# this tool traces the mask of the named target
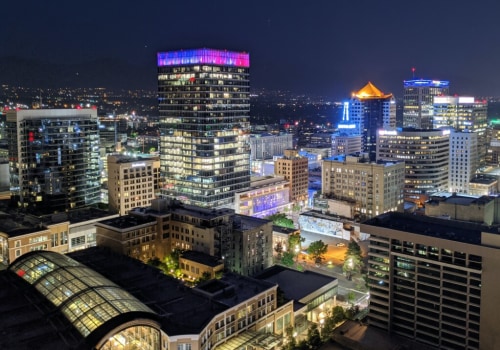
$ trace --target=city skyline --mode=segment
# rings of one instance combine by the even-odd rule
[[[256,88],[286,89],[291,91],[343,98],[370,80],[387,93],[402,97],[402,81],[413,78],[412,67],[416,68],[414,78],[443,79],[451,81],[453,94],[483,96],[500,96],[500,91],[494,73],[500,53],[500,48],[493,44],[500,28],[494,21],[494,14],[498,12],[500,4],[488,0],[482,2],[474,12],[466,3],[445,1],[431,4],[412,4],[410,9],[406,3],[387,1],[381,4],[364,1],[353,3],[336,3],[323,1],[314,3],[276,1],[270,4],[238,4],[236,13],[234,4],[227,1],[164,4],[142,3],[126,5],[112,1],[106,3],[86,2],[84,7],[68,3],[38,3],[31,1],[21,4],[10,2],[5,5],[3,23],[4,34],[0,40],[0,57],[12,56],[62,64],[69,64],[104,59],[120,60],[136,65],[145,72],[153,72],[150,83],[154,86],[154,62],[157,52],[175,49],[205,47],[249,52],[252,62],[252,86]]]

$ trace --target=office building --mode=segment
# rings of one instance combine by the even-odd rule
[[[275,175],[284,177],[290,184],[290,202],[306,202],[308,198],[308,158],[300,156],[296,150],[290,149],[285,151],[284,157],[276,160],[274,164],[274,169]]]
[[[457,96],[440,96],[434,97],[433,114],[433,126],[435,129],[445,127],[451,127],[458,131],[469,131],[477,133],[478,145],[477,151],[479,158],[479,165],[484,166],[486,162],[486,158],[488,146],[487,133],[487,100],[477,100],[473,97]]]
[[[469,188],[470,182],[479,167],[478,146],[477,142],[478,134],[466,130],[462,132],[451,131],[450,136],[449,168],[448,191],[466,194],[470,192]]]
[[[449,94],[449,81],[417,79],[415,80],[405,80],[404,83],[403,108],[403,127],[407,128],[426,129],[433,129],[433,104],[435,96],[445,96]]]
[[[248,141],[250,104],[249,99],[249,53],[209,49],[196,49],[181,51],[161,52],[157,54],[158,74],[158,89],[160,124],[160,156],[161,172],[166,181],[162,189],[162,196],[178,199],[188,204],[206,207],[218,207],[233,204],[235,192],[250,187],[250,159]]]
[[[339,132],[341,133],[335,134],[332,140],[332,156],[343,155],[356,153],[362,151],[362,140],[361,135],[353,135],[343,132]]]
[[[500,321],[500,314],[495,306],[500,303],[498,271],[500,267],[500,236],[496,227],[465,222],[398,213],[387,213],[371,219],[361,224],[361,231],[370,234],[368,258],[368,283],[370,287],[369,325],[381,328],[390,332],[439,349],[496,349],[500,347],[500,340],[498,336],[498,325]]]
[[[322,194],[327,198],[332,198],[340,200],[346,200],[354,204],[357,218],[369,218],[388,211],[401,211],[403,207],[404,163],[400,161],[381,162],[370,162],[367,155],[363,154],[353,154],[355,155],[339,156],[324,160],[322,170]]]
[[[448,185],[449,167],[449,140],[450,130],[422,130],[409,128],[405,129],[398,128],[394,129],[380,130],[378,135],[377,150],[377,159],[389,161],[405,161],[405,180],[404,195],[405,201],[410,201],[422,206],[425,201],[429,199],[429,195],[436,192],[447,190]]]
[[[349,107],[349,119],[356,127],[356,134],[362,135],[362,151],[368,153],[370,161],[376,161],[376,147],[377,131],[382,128],[395,127],[396,123],[396,105],[395,100],[392,94],[385,94],[376,87],[369,81],[362,89],[352,94]]]
[[[275,156],[283,155],[285,150],[293,147],[293,134],[283,133],[278,135],[270,134],[251,134],[249,140],[250,147],[251,161],[260,160],[266,160],[271,159]]]
[[[10,184],[12,199],[21,207],[29,212],[40,213],[62,212],[98,203],[100,198],[99,139],[97,111],[93,109],[50,109],[45,110],[20,110],[7,112],[7,134],[9,141]]]
[[[158,157],[133,157],[122,155],[113,155],[107,157],[108,165],[108,198],[110,211],[124,215],[133,208],[149,206],[159,190],[160,172],[160,162]]]

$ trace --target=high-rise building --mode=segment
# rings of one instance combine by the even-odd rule
[[[133,157],[121,155],[113,155],[107,157],[108,169],[108,189],[109,207],[111,211],[125,216],[131,209],[138,207],[145,207],[150,205],[159,189],[160,178],[159,174],[160,166],[159,157]]]
[[[400,160],[405,161],[405,182],[404,197],[406,201],[410,201],[422,205],[429,197],[429,195],[435,192],[447,190],[448,186],[449,166],[449,138],[450,130],[422,130],[409,128],[405,129],[398,128],[396,129],[390,129],[380,130],[378,134],[377,149],[377,159],[389,161]]]
[[[43,109],[10,111],[7,114],[7,130],[9,142],[10,183],[12,199],[16,201],[20,207],[35,213],[63,212],[100,202],[99,140],[97,111],[93,109]]]
[[[293,202],[307,201],[308,197],[308,158],[299,155],[298,151],[291,149],[285,150],[285,154],[283,158],[280,158],[275,161],[274,168],[275,175],[282,176],[288,181],[290,182],[290,201]]]
[[[403,193],[405,169],[403,161],[395,162],[370,162],[364,154],[352,154],[352,155],[332,157],[323,161],[322,174],[322,192],[325,197],[340,200],[348,201],[353,203],[355,214],[360,218],[369,218],[388,211],[403,211]]]
[[[469,193],[470,180],[472,180],[478,168],[479,163],[479,159],[477,150],[478,146],[477,142],[478,134],[476,133],[464,131],[460,132],[451,131],[450,136],[449,169],[448,189],[450,192],[465,193]]]
[[[251,134],[249,140],[251,159],[252,161],[257,160],[264,160],[271,159],[275,156],[282,155],[284,154],[284,150],[289,149],[293,147],[293,135],[288,133],[284,133],[277,135],[265,133],[263,134]]]
[[[249,53],[235,52],[203,48],[199,49],[180,51],[161,52],[157,54],[158,74],[158,89],[160,124],[160,155],[161,171],[166,181],[162,191],[162,196],[180,199],[189,204],[206,207],[218,207],[233,204],[235,192],[250,187],[250,159],[248,142],[249,120]]]
[[[344,154],[344,155],[356,153],[361,151],[361,135],[353,135],[341,132],[333,135],[335,136],[332,139],[332,156],[340,155]]]
[[[387,213],[361,223],[361,232],[369,234],[368,271],[368,283],[370,287],[370,326],[380,327],[392,333],[412,339],[416,342],[427,344],[439,349],[496,349],[500,347],[498,333],[499,313],[496,307],[500,301],[498,271],[500,267],[500,236],[496,227],[465,222],[399,213]]]
[[[369,81],[361,90],[354,92],[350,101],[349,112],[349,119],[356,127],[356,132],[362,136],[362,150],[368,154],[370,161],[376,161],[376,145],[377,131],[382,128],[395,127],[396,119],[396,105],[395,100],[392,94],[385,94],[377,88]]]
[[[441,96],[439,97],[434,97],[433,114],[434,128],[451,127],[458,131],[468,130],[478,134],[478,147],[479,163],[482,167],[486,162],[486,157],[488,146],[486,131],[488,126],[487,121],[487,100],[477,100],[473,97],[457,96]]]
[[[445,95],[449,95],[449,81],[433,80],[418,79],[416,80],[405,80],[404,83],[403,110],[403,127],[422,129],[432,129],[433,127],[432,113],[433,105],[433,98],[436,96]]]

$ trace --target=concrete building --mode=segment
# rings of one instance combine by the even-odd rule
[[[107,157],[108,167],[108,201],[110,210],[121,215],[126,215],[131,208],[149,206],[159,191],[160,175],[160,161],[158,157],[145,158],[143,157],[133,157],[121,155],[112,155]]]
[[[372,162],[376,160],[376,147],[377,133],[379,129],[394,127],[396,126],[396,105],[395,100],[392,94],[385,94],[377,88],[369,81],[362,89],[352,94],[349,107],[349,121],[356,126],[356,134],[362,135],[362,151],[368,153],[369,158]]]
[[[361,135],[350,135],[346,133],[338,133],[340,134],[335,134],[332,140],[332,156],[333,156],[357,153],[362,151],[362,140]]]
[[[217,275],[222,274],[224,267],[224,262],[220,259],[200,252],[192,251],[184,251],[179,258],[179,267],[184,276],[187,276],[187,280],[195,281],[206,276],[207,278],[212,279],[216,278]]]
[[[305,157],[301,157],[296,150],[290,149],[285,151],[284,157],[276,159],[274,167],[275,175],[284,177],[290,184],[290,202],[306,202],[308,198],[308,159]]]
[[[454,193],[440,193],[432,196],[430,200],[425,203],[425,215],[430,216],[470,222],[474,222],[487,225],[491,225],[500,223],[498,210],[500,202],[493,197],[485,196],[473,196],[461,195]]]
[[[130,211],[128,215],[100,222],[96,224],[97,245],[109,247],[112,251],[146,261],[154,257],[162,259],[175,249],[201,252],[224,260],[225,268],[234,272],[250,276],[260,272],[272,265],[272,221],[235,214],[233,210],[227,209],[219,209],[215,210],[182,204],[177,201],[171,201],[164,199],[153,200],[151,207],[145,208],[136,208]]]
[[[405,166],[403,162],[399,161],[390,161],[370,162],[366,154],[352,154],[354,155],[339,156],[324,160],[322,170],[322,193],[325,198],[354,201],[356,208],[356,212],[355,216],[359,218],[369,218],[388,211],[401,211],[403,207],[403,193],[405,170]]]
[[[499,193],[499,181],[497,176],[491,176],[483,174],[477,174],[469,181],[469,194],[476,196],[484,196],[495,195]]]
[[[12,198],[20,207],[37,214],[44,214],[71,210],[98,203],[100,198],[99,139],[97,113],[96,109],[44,109],[30,110],[7,111],[7,137],[9,141],[10,176],[10,185]]]
[[[165,184],[162,190],[162,196],[180,200],[188,204],[211,208],[232,205],[236,191],[248,188],[250,184],[250,159],[248,142],[250,101],[249,70],[250,62],[248,53],[204,48],[200,49],[162,52],[157,54],[160,127],[160,158],[162,175],[165,179]]]
[[[378,134],[377,151],[377,159],[388,161],[405,161],[405,175],[404,200],[422,205],[429,198],[430,194],[441,191],[447,190],[449,173],[449,140],[450,130],[428,130],[406,129],[396,128],[398,129],[390,129],[380,130]]]
[[[9,330],[0,340],[0,347],[4,349],[47,349],[70,350],[100,349],[104,350],[121,348],[203,350],[210,349],[233,349],[250,346],[256,350],[279,350],[283,343],[285,328],[294,326],[294,300],[278,299],[278,284],[227,273],[219,280],[212,280],[193,288],[187,288],[178,280],[162,274],[157,269],[103,249],[90,248],[72,253],[66,256],[51,252],[36,252],[25,255],[0,273],[2,292],[0,296],[0,312],[10,315],[0,319],[0,328]],[[32,320],[37,320],[35,328]]]
[[[403,127],[407,128],[424,129],[433,129],[433,104],[435,96],[449,95],[449,81],[418,79],[404,80],[403,109]]]
[[[465,194],[470,193],[469,185],[479,167],[478,145],[477,141],[478,137],[477,133],[465,131],[461,132],[450,131],[449,171],[448,184],[448,189],[450,192],[465,193]]]
[[[236,193],[235,204],[235,213],[255,217],[264,218],[279,212],[283,212],[285,208],[290,208],[290,183],[282,176],[265,176],[261,177],[251,177],[251,185],[249,189]]]
[[[368,259],[368,283],[370,287],[370,304],[369,319],[370,325],[382,328],[391,333],[412,339],[416,342],[430,345],[440,349],[495,349],[500,347],[497,325],[500,321],[500,314],[494,306],[500,302],[498,279],[498,272],[500,268],[500,236],[496,227],[452,220],[448,220],[397,213],[387,213],[361,223],[361,230],[370,235]]]
[[[288,133],[281,133],[278,135],[266,133],[261,134],[251,134],[249,138],[251,161],[272,159],[275,156],[283,155],[285,150],[293,148],[293,135]]]
[[[458,131],[470,131],[477,134],[479,165],[484,167],[486,160],[487,150],[489,146],[486,133],[487,125],[487,100],[478,100],[473,97],[457,96],[439,96],[434,98],[433,111],[433,126],[435,129],[445,127],[451,127]]]

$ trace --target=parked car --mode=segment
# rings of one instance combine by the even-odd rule
[[[340,247],[344,247],[345,245],[345,243],[342,243],[340,242],[335,244],[337,245],[335,246]]]

